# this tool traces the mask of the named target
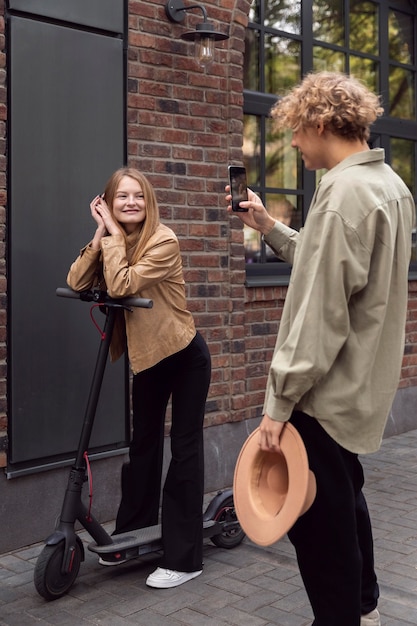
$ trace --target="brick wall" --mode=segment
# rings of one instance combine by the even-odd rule
[[[242,130],[242,72],[245,28],[250,3],[246,0],[221,0],[204,2],[210,19],[219,30],[230,33],[230,39],[216,45],[216,60],[206,73],[198,68],[192,56],[193,45],[178,38],[186,23],[188,31],[201,15],[189,13],[184,24],[173,24],[165,17],[164,0],[146,2],[129,0],[128,92],[128,162],[145,172],[157,190],[162,218],[179,234],[184,262],[188,301],[198,327],[209,343],[213,364],[213,372],[206,417],[206,426],[260,417],[268,367],[272,354],[286,291],[284,287],[246,289],[245,284],[243,234],[239,219],[226,214],[224,203],[224,186],[227,180],[227,163],[241,163]],[[5,240],[6,164],[5,128],[6,112],[4,13],[4,2],[0,0],[0,297],[0,466],[5,466],[7,445],[6,358],[6,279]],[[417,386],[417,282],[411,284],[405,353],[400,387]]]
[[[216,44],[216,59],[208,71],[202,71],[193,59],[193,44],[180,40],[180,34],[202,19],[199,11],[190,11],[181,25],[173,24],[165,17],[164,2],[129,2],[128,109],[128,145],[129,163],[146,173],[157,189],[162,219],[172,227],[179,236],[183,255],[188,302],[198,327],[210,345],[213,373],[207,408],[206,425],[210,426],[245,417],[245,301],[243,249],[243,237],[240,223],[226,214],[224,199],[224,187],[227,181],[227,166],[229,162],[240,163],[242,156],[242,71],[246,14],[249,4],[228,1],[204,3],[208,18],[219,31],[230,33],[232,39]]]
[[[409,292],[408,309],[406,327],[405,349],[404,354],[401,378],[399,388],[412,387],[417,387],[417,281],[409,282]]]
[[[257,417],[261,411],[268,367],[272,355],[286,291],[284,287],[247,289],[245,285],[243,237],[239,219],[225,215],[223,191],[227,178],[227,163],[240,163],[242,156],[242,71],[245,29],[249,4],[246,0],[205,3],[209,18],[219,30],[230,33],[230,39],[216,45],[216,61],[206,73],[200,71],[192,57],[192,44],[178,39],[186,24],[188,31],[201,15],[189,13],[181,25],[172,24],[164,16],[163,2],[130,2],[128,131],[129,141],[129,161],[147,174],[158,189],[162,216],[179,235],[183,253],[189,305],[194,314],[197,325],[209,343],[213,361],[213,372],[206,417],[206,426]],[[401,386],[416,385],[417,354],[412,332],[413,310],[410,308],[407,341]],[[410,285],[410,307],[416,302],[416,282]]]

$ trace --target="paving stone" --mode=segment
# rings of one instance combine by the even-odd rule
[[[33,618],[29,615],[23,615],[11,614],[7,616],[3,616],[1,624],[3,624],[6,626],[31,626],[36,624],[36,626],[49,626],[48,622],[44,620],[40,620]]]
[[[274,563],[266,563],[258,561],[246,567],[241,570],[234,572],[234,578],[244,581],[249,581],[253,583],[258,577],[260,574],[264,574],[265,572],[269,572],[274,569]]]
[[[29,570],[30,572],[33,568],[32,565],[22,558],[19,558],[11,554],[4,556],[0,557],[0,567],[1,567],[14,573],[20,573],[25,572]]]
[[[254,613],[248,613],[244,611],[239,610],[233,606],[228,606],[219,611],[218,610],[219,618],[223,618],[227,620],[227,623],[232,624],[238,626],[265,626],[266,620]]]
[[[33,571],[39,554],[43,548],[42,543],[20,549],[0,556],[0,626],[129,626],[134,625],[150,626],[310,626],[314,618],[300,577],[293,547],[286,537],[272,546],[261,548],[246,538],[239,547],[229,550],[218,548],[208,541],[204,544],[204,570],[201,576],[181,587],[168,590],[155,590],[145,586],[146,577],[156,566],[158,555],[150,555],[114,568],[99,567],[97,556],[86,549],[86,559],[73,586],[64,597],[48,603],[36,593],[33,582]],[[415,626],[417,621],[417,430],[385,440],[380,451],[368,457],[361,457],[366,477],[365,491],[373,523],[376,565],[381,591],[379,607],[383,626]],[[91,539],[84,530],[80,534],[87,547]],[[111,522],[105,528],[111,532],[113,526]]]
[[[207,616],[195,610],[189,609],[183,609],[174,616],[178,622],[175,623],[185,626],[230,626],[235,623],[225,619],[221,611],[218,616]]]
[[[260,590],[254,594],[243,599],[237,600],[231,604],[236,608],[249,614],[256,613],[257,610],[265,606],[270,605],[277,601],[277,596],[276,592],[267,590],[268,591]]]
[[[258,611],[259,615],[266,620],[269,620],[272,624],[276,624],[280,626],[307,626],[311,624],[312,619],[298,614],[289,613],[278,608],[272,605],[264,607]]]
[[[199,604],[201,597],[196,593],[192,593],[190,589],[190,584],[177,588],[166,590],[157,590],[159,591],[158,595],[159,601],[152,605],[152,610],[162,615],[171,615],[180,610],[187,607],[192,607]]]
[[[254,585],[244,582],[238,580],[231,575],[228,577],[222,577],[212,581],[211,585],[216,586],[215,587],[228,590],[242,597],[245,597],[257,592],[258,588]]]
[[[215,589],[214,591],[212,587],[209,590],[209,594],[198,602],[198,610],[203,613],[207,615],[211,615],[214,611],[219,610],[228,605],[234,604],[241,600],[241,597],[231,592]]]

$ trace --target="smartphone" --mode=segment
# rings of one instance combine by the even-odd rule
[[[239,202],[248,200],[247,185],[246,168],[239,166],[235,166],[229,165],[228,167],[230,188],[232,197],[232,210],[236,212],[247,212],[248,209],[239,207]]]

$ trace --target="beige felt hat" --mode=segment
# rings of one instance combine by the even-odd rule
[[[273,544],[287,533],[299,517],[309,509],[315,499],[316,491],[316,481],[313,472],[309,469],[307,455],[303,441],[295,427],[287,421],[280,437],[280,452],[262,451],[259,446],[259,427],[250,435],[242,447],[235,467],[233,491],[235,509],[240,525],[250,539],[259,545],[265,546]]]

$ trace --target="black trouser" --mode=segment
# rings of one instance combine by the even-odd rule
[[[194,571],[202,569],[203,530],[202,515],[204,488],[203,424],[205,404],[211,378],[211,364],[209,351],[203,337],[198,333],[187,348],[165,359],[153,367],[134,376],[132,392],[133,414],[133,431],[129,454],[131,462],[124,466],[122,473],[122,498],[117,517],[115,534],[158,524],[158,518],[163,460],[164,426],[168,401],[172,396],[171,458],[163,490],[162,503],[162,528],[163,554],[161,566],[178,571]]]
[[[315,619],[312,626],[360,626],[360,616],[370,612],[376,607],[379,593],[374,567],[373,541],[368,509],[362,490],[364,482],[363,470],[357,455],[349,452],[340,446],[325,432],[316,419],[298,411],[293,413],[290,420],[302,437],[307,451],[310,469],[315,473],[317,484],[317,495],[312,507],[298,520],[288,534],[296,550],[300,571],[313,611]]]

